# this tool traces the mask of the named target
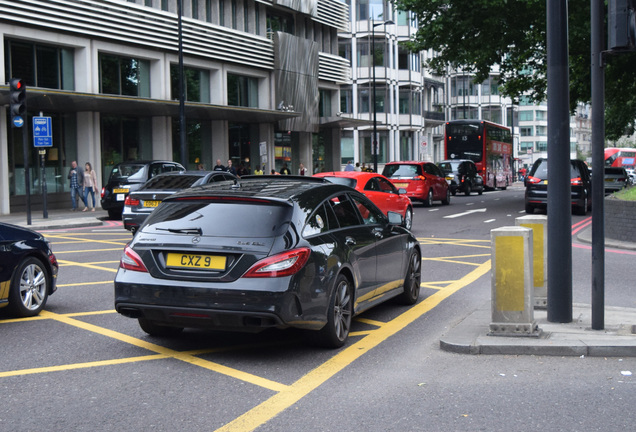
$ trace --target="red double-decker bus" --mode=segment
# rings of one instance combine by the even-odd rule
[[[473,161],[484,181],[484,185],[490,189],[500,188],[504,190],[513,183],[513,172],[512,168],[513,156],[513,149],[512,136],[510,128],[483,120],[454,120],[446,123],[445,132],[445,151],[446,159],[469,159]]]
[[[604,148],[604,159],[606,167],[622,167],[628,169],[633,169],[636,165],[636,148],[617,148],[614,147],[610,148]]]

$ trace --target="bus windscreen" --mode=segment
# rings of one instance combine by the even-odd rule
[[[469,159],[475,162],[481,162],[483,155],[483,130],[481,124],[447,124],[447,153],[450,159]]]

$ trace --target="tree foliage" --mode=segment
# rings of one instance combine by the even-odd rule
[[[485,81],[494,65],[498,65],[500,74],[499,79],[502,94],[517,100],[522,95],[527,95],[535,102],[544,101],[547,95],[546,10],[547,0],[431,0],[396,0],[396,6],[402,10],[408,10],[417,14],[419,25],[417,33],[406,45],[411,51],[433,50],[436,54],[425,66],[435,73],[443,75],[448,67],[460,69],[473,73],[476,82]],[[609,57],[605,68],[606,110],[606,137],[616,140],[622,135],[633,133],[636,119],[636,52]],[[590,0],[569,0],[568,5],[569,57],[570,67],[570,106],[573,110],[579,102],[588,103],[591,99]]]

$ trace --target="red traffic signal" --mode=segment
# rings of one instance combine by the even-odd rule
[[[12,117],[19,116],[24,116],[27,110],[26,101],[26,86],[23,80],[18,78],[12,78],[9,83],[10,97],[10,112]]]

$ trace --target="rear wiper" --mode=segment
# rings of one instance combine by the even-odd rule
[[[193,234],[202,235],[202,229],[199,227],[195,228],[155,228],[158,230],[167,231],[172,233],[189,234]]]

